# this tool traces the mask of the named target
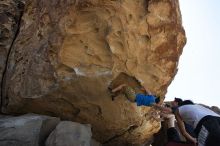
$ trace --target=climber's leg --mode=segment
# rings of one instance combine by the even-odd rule
[[[126,84],[122,84],[117,87],[113,89],[112,88],[112,92],[116,92],[122,90],[123,87],[128,86]]]
[[[130,100],[131,102],[135,102],[136,98],[136,94],[134,89],[129,86],[125,86],[123,90],[124,90],[125,95],[129,101]]]

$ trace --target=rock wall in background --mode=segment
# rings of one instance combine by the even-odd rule
[[[150,140],[153,134],[158,131],[160,127],[160,123],[152,116],[158,114],[153,109],[146,107],[137,107],[135,103],[130,103],[121,93],[113,102],[108,87],[112,88],[122,83],[126,83],[134,87],[138,91],[141,85],[147,85],[151,91],[162,99],[166,92],[167,88],[173,79],[177,71],[177,64],[186,40],[184,31],[182,25],[178,0],[68,0],[33,0],[26,2],[20,23],[19,32],[13,44],[8,40],[9,46],[12,45],[9,56],[5,53],[3,58],[7,58],[7,67],[2,88],[2,112],[10,114],[20,114],[30,112],[60,117],[62,119],[91,124],[93,135],[95,139],[106,145],[119,145],[140,144]],[[4,64],[1,68],[5,69]]]

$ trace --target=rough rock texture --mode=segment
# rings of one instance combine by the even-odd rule
[[[160,124],[153,118],[151,114],[156,114],[154,110],[147,107],[138,107],[134,104],[126,100],[124,96],[118,96],[115,101],[112,101],[108,89],[109,86],[114,87],[122,83],[126,83],[139,90],[140,85],[147,85],[150,90],[155,94],[161,97],[165,95],[168,86],[176,74],[179,56],[186,41],[184,31],[181,24],[181,17],[177,0],[33,0],[26,3],[25,10],[23,14],[19,33],[9,54],[7,69],[4,79],[3,94],[3,103],[2,112],[19,114],[28,112],[32,112],[57,116],[62,118],[85,123],[89,123],[92,125],[93,135],[97,140],[107,145],[120,145],[139,144],[151,139],[152,135],[160,129]]]
[[[1,117],[0,120],[0,145],[3,146],[41,146],[45,143],[46,139],[49,135],[55,128],[58,123],[59,123],[59,118],[44,116],[32,114],[27,114],[22,116],[16,117]]]
[[[19,27],[20,22],[20,18],[21,18],[24,5],[23,3],[25,3],[23,1],[7,0],[1,0],[0,3],[0,88],[0,97],[1,99],[1,94],[2,84],[3,74],[5,71],[7,59],[8,55],[14,40],[16,37]]]
[[[46,146],[90,146],[91,137],[92,135],[91,130],[91,126],[89,125],[85,125],[74,122],[68,121],[62,121],[57,125],[55,130],[50,134],[46,141]]]
[[[220,115],[220,108],[216,106],[212,106],[211,109],[215,112]]]

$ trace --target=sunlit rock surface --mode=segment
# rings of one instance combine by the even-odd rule
[[[151,115],[157,115],[156,111],[147,107],[137,107],[135,103],[131,103],[121,94],[112,102],[108,86],[114,87],[122,83],[126,83],[137,89],[143,84],[148,85],[149,89],[156,95],[162,98],[165,94],[168,86],[171,82],[176,74],[178,61],[185,43],[186,42],[185,35],[182,25],[178,1],[168,0],[122,0],[34,0],[26,2],[24,12],[20,22],[20,30],[13,44],[8,58],[7,69],[4,77],[2,104],[2,112],[6,113],[17,114],[31,112],[56,116],[66,119],[83,123],[90,123],[92,127],[93,137],[97,140],[106,145],[119,145],[140,144],[150,140],[153,134],[159,130],[161,124]]]

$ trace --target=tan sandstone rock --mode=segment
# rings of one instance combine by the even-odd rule
[[[78,122],[91,124],[94,138],[102,143],[106,145],[119,145],[140,144],[151,139],[152,135],[159,130],[160,126],[159,122],[152,118],[152,114],[156,115],[156,111],[148,107],[137,107],[135,103],[131,103],[121,94],[112,102],[108,86],[114,87],[122,83],[126,83],[137,89],[142,85],[147,85],[154,94],[161,97],[165,95],[168,86],[176,74],[178,61],[184,45],[186,41],[184,31],[181,24],[181,16],[177,0],[34,0],[27,2],[22,19],[19,33],[13,45],[8,61],[7,71],[4,77],[5,81],[3,89],[3,104],[2,111],[6,113],[14,113],[19,114],[28,112],[32,112],[51,115]]]

